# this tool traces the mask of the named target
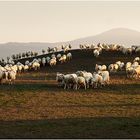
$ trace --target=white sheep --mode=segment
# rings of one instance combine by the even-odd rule
[[[42,60],[42,65],[45,66],[46,62],[46,58],[43,57]]]
[[[103,84],[103,77],[100,75],[96,73],[93,73],[93,77],[91,79],[91,83],[90,83],[93,89],[94,86],[94,88],[101,87]]]
[[[67,59],[67,60],[71,60],[72,59],[72,55],[73,54],[69,53],[66,55]]]
[[[59,60],[61,58],[61,54],[59,54],[61,53],[57,54],[56,58]]]
[[[49,64],[51,67],[56,65],[57,62],[55,58],[51,58],[53,59],[50,59]]]
[[[35,71],[36,70],[40,69],[40,63],[38,62],[34,62],[32,63],[32,67]]]
[[[86,82],[84,77],[80,76],[78,76],[77,79],[77,87],[79,90],[82,85],[86,91]]]
[[[99,52],[96,48],[93,52],[94,56],[97,57],[98,57],[100,53]]]
[[[103,85],[108,85],[110,81],[110,79],[109,72],[107,71],[98,71],[98,74],[102,76],[103,80]]]
[[[62,63],[66,62],[67,57],[65,56],[67,55],[64,55],[58,60]]]

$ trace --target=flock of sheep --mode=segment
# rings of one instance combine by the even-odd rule
[[[93,74],[89,72],[85,71],[77,71],[76,73],[68,74],[57,73],[56,77],[57,83],[58,81],[59,86],[63,86],[65,90],[66,89],[70,89],[71,88],[76,90],[81,88],[79,87],[83,87],[86,91],[86,89],[91,87],[94,88],[101,87],[109,84],[110,79],[109,72],[107,71],[102,71],[94,72]]]
[[[64,87],[64,89],[71,88],[76,89],[76,90],[82,87],[85,89],[90,88],[90,87],[95,88],[105,86],[109,84],[110,80],[110,73],[115,73],[119,71],[125,70],[126,74],[128,78],[140,78],[140,57],[136,57],[133,61],[134,62],[128,62],[125,64],[124,62],[118,61],[112,64],[107,65],[109,66],[96,64],[95,66],[95,70],[93,73],[85,71],[78,71],[74,73],[70,74],[66,74],[58,73],[56,75],[56,81],[57,81],[59,85]],[[17,74],[18,73],[25,72],[31,70],[39,70],[41,66],[46,66],[48,65],[52,67],[56,65],[58,62],[63,63],[64,63],[72,59],[72,55],[71,52],[67,52],[72,48],[71,45],[65,45],[67,46],[62,45],[62,53],[60,53],[54,54],[58,51],[57,47],[52,48],[48,48],[47,52],[52,53],[50,57],[49,56],[41,58],[35,58],[31,61],[27,59],[23,65],[20,61],[15,64],[15,61],[11,61],[11,63],[8,63],[3,66],[0,65],[0,83],[3,83],[3,81],[8,81],[10,85],[11,84],[15,81]],[[81,50],[86,49],[92,49],[93,51],[94,56],[97,57],[101,54],[103,50],[108,51],[118,51],[125,55],[130,55],[133,53],[139,53],[140,51],[140,47],[138,46],[131,46],[130,48],[126,48],[123,46],[115,44],[102,44],[100,43],[96,45],[81,45],[79,46]]]
[[[31,70],[39,70],[41,66],[47,66],[47,65],[51,66],[51,67],[56,65],[58,62],[63,63],[64,63],[72,59],[72,54],[69,52],[67,51],[71,48],[68,46],[69,47],[65,46],[64,48],[64,45],[62,49],[63,51],[61,55],[61,53],[55,54],[56,50],[55,49],[57,48],[52,48],[48,50],[50,51],[48,52],[53,53],[49,58],[49,56],[41,58],[34,58],[31,62],[28,60],[27,59],[23,65],[21,62],[17,62],[16,65],[14,61],[10,61],[12,62],[4,65],[6,66],[1,66],[0,64],[0,83],[3,83],[4,81],[9,83],[10,84],[14,83],[15,80],[18,73],[25,72]]]
[[[92,49],[93,51],[94,56],[97,57],[102,53],[102,50],[111,51],[118,51],[125,55],[132,55],[132,53],[140,53],[140,46],[134,46],[134,45],[130,47],[126,47],[122,45],[114,44],[106,44],[102,43],[104,44],[98,43],[97,45],[91,44],[92,45],[87,44],[83,45],[79,44],[81,45],[79,46],[81,50],[86,49]]]
[[[140,78],[140,57],[136,57],[133,61],[134,62],[128,62],[125,64],[124,62],[118,61],[113,64],[109,64],[108,66],[104,65],[100,65],[96,64],[95,66],[95,70],[93,73],[85,71],[78,71],[74,73],[70,74],[63,74],[58,72],[56,75],[56,80],[58,83],[58,85],[64,87],[64,89],[69,89],[71,88],[76,90],[82,87],[85,89],[90,88],[96,88],[108,85],[110,82],[110,73],[115,73],[119,71],[125,70],[127,78]],[[86,49],[92,49],[93,51],[94,56],[97,57],[102,53],[102,50],[111,51],[118,51],[125,55],[132,55],[132,53],[140,53],[140,46],[134,46],[127,48],[123,46],[115,44],[109,44],[111,45],[106,44],[102,44],[98,43],[96,47],[94,44],[90,45],[81,45],[79,46],[81,50]]]
[[[104,65],[100,65],[96,64],[95,66],[95,70],[93,73],[85,71],[78,71],[74,73],[70,74],[64,74],[57,72],[56,76],[56,80],[59,86],[64,87],[64,89],[69,89],[71,88],[76,90],[81,88],[82,86],[86,91],[86,89],[91,87],[92,88],[100,88],[104,86],[109,85],[110,81],[110,73],[115,73],[119,71],[125,70],[126,72],[127,77],[136,78],[140,78],[140,57],[136,57],[133,61],[133,63],[129,62],[128,62],[125,64],[124,62],[118,61],[115,63],[108,66]]]

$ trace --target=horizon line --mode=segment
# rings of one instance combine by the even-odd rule
[[[53,42],[43,41],[14,41],[0,42],[0,44],[16,43],[46,43],[51,44],[64,43],[71,42],[77,40],[86,38],[96,36],[104,33],[112,30],[121,29],[129,30],[133,31],[138,32],[140,33],[140,31],[139,31],[135,29],[134,29],[130,28],[132,29],[125,27],[117,27],[115,28],[111,28],[101,32],[94,35],[84,36],[86,37],[80,37],[75,39],[64,41],[57,41]]]

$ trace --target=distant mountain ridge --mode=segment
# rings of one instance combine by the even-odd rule
[[[90,36],[73,40],[72,41],[60,42],[52,43],[36,42],[22,43],[14,42],[10,42],[2,44],[0,44],[0,58],[4,57],[21,52],[32,51],[36,51],[41,53],[42,48],[43,49],[47,49],[49,47],[58,47],[63,44],[67,44],[70,43],[73,47],[74,48],[79,48],[79,44],[84,44],[88,43],[89,44],[93,43],[96,44],[100,42],[101,43],[106,43],[111,44],[109,43],[117,44],[121,44],[126,46],[127,47],[131,46],[132,45],[140,45],[140,32],[133,30],[125,28],[115,28],[93,36]]]

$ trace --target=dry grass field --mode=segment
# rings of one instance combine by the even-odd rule
[[[111,74],[111,81],[110,85],[99,89],[90,89],[86,90],[82,89],[75,91],[71,89],[65,90],[57,86],[57,84],[55,80],[56,72],[69,73],[75,72],[78,70],[85,70],[93,72],[96,63],[101,64],[107,64],[114,63],[118,60],[126,62],[131,61],[139,54],[134,54],[131,56],[125,56],[117,52],[103,52],[99,58],[94,58],[91,50],[72,50],[73,59],[65,64],[58,64],[52,68],[48,66],[42,68],[38,71],[32,71],[24,73],[18,75],[17,79],[14,85],[9,85],[5,84],[0,86],[0,138],[140,138],[140,80],[127,79],[124,71],[115,74]],[[22,63],[26,60],[21,60]]]

